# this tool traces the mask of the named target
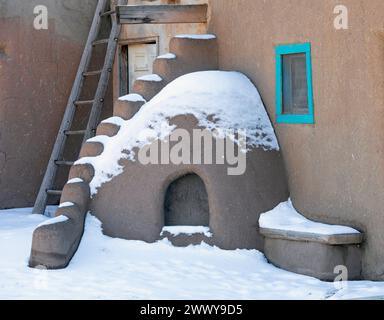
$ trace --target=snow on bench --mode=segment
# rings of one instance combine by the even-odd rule
[[[288,201],[280,204],[274,209],[272,211],[262,214],[259,220],[260,232],[265,236],[271,238],[277,238],[290,240],[303,241],[320,242],[332,245],[351,244],[357,244],[362,242],[363,238],[363,234],[356,230],[350,227],[336,225],[332,225],[311,221],[296,211],[290,199]]]

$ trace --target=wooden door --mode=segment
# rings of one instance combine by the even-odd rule
[[[141,44],[132,44],[128,46],[128,60],[129,76],[128,74],[129,82],[129,92],[132,92],[133,82],[138,78],[153,73],[153,63],[157,56],[157,47],[156,43],[145,43]]]

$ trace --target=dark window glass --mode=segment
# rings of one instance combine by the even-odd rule
[[[308,103],[308,89],[307,78],[306,53],[301,53],[299,54],[293,54],[283,55],[282,59],[283,67],[283,114],[309,114]]]

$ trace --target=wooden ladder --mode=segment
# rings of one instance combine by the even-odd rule
[[[94,135],[99,121],[113,66],[117,45],[118,37],[121,29],[121,25],[117,23],[116,12],[108,9],[109,0],[99,0],[97,5],[95,14],[73,86],[63,118],[46,171],[45,175],[36,200],[33,211],[34,214],[44,214],[50,196],[60,196],[63,190],[54,190],[54,186],[59,166],[72,166],[74,162],[64,160],[63,157],[68,136],[83,136],[83,143]],[[91,106],[87,126],[85,130],[71,130],[77,108],[86,105]],[[101,70],[93,71],[89,71],[94,46],[107,45],[104,64]],[[80,100],[81,95],[85,79],[94,76],[99,76],[96,92],[92,100]],[[110,17],[112,25],[109,38],[103,39],[98,39],[104,17]],[[118,4],[126,4],[127,0],[119,0]]]

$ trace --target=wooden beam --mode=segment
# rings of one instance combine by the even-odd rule
[[[116,10],[117,12],[118,24],[166,24],[189,23],[207,23],[207,15],[208,7],[206,3],[201,5],[135,5],[117,6]]]

